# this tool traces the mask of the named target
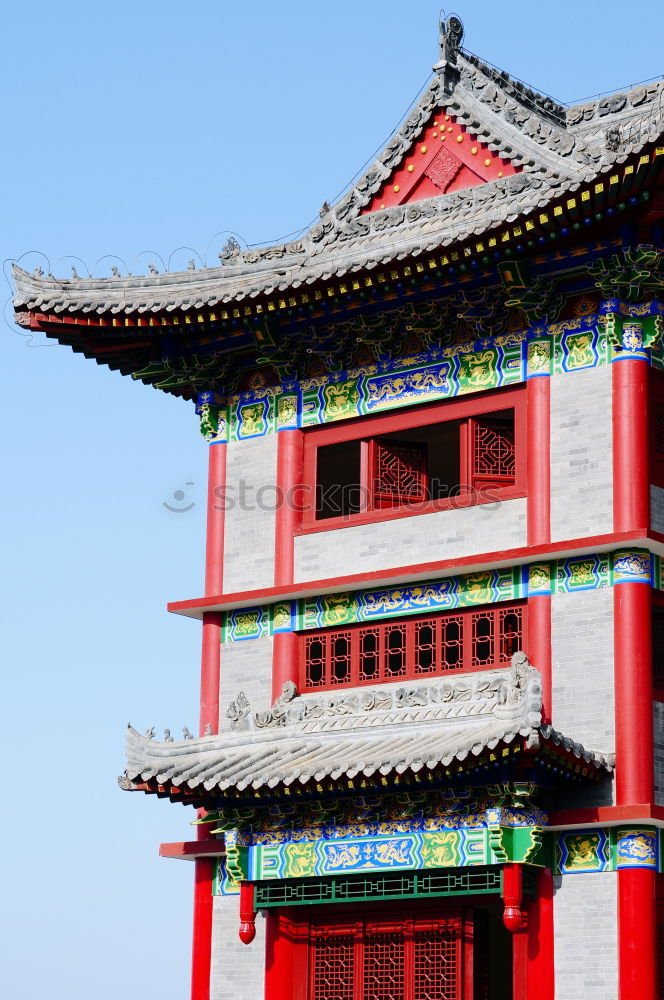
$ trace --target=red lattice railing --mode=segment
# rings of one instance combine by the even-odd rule
[[[484,487],[512,485],[515,481],[516,467],[515,434],[513,422],[478,419],[472,421],[472,470],[473,486],[477,489]]]
[[[526,648],[526,603],[520,602],[429,615],[424,617],[353,626],[340,630],[324,630],[301,635],[301,688],[307,690],[343,687],[493,668],[508,665],[514,652]]]

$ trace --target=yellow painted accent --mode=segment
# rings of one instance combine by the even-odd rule
[[[408,172],[411,173],[414,171],[414,167],[411,163],[407,168]]]
[[[441,134],[440,137],[441,141],[446,141],[446,136],[445,134]]]
[[[411,268],[409,267],[405,267],[403,272],[404,276],[410,276],[412,272]]]
[[[654,151],[654,155],[657,156],[664,155],[664,146],[658,146],[660,147],[656,147]]]
[[[422,263],[418,262],[416,265],[416,269],[418,273],[422,273],[424,270],[424,266]]]
[[[472,252],[471,248],[465,247],[463,253],[464,251],[464,256],[468,257],[472,255]]]
[[[292,307],[296,306],[297,302],[297,301],[294,297],[290,297],[288,301],[290,306]]]
[[[309,297],[308,294],[303,294],[301,298],[301,302],[306,305],[309,301]]]
[[[541,224],[547,224],[549,220],[547,215],[542,213],[543,214],[540,214],[539,220]]]
[[[237,309],[233,309],[233,317],[236,318],[240,318],[240,310],[236,308]]]
[[[595,192],[599,194],[603,192],[604,191],[604,187],[603,183],[599,183],[595,185]]]
[[[647,164],[649,161],[649,157],[646,155],[644,155],[640,157],[639,162],[639,166]]]
[[[510,240],[510,236],[509,232],[504,232],[501,238],[502,242],[506,242]]]
[[[420,151],[423,155],[424,154],[428,152],[428,148],[426,145],[422,145],[420,149]]]
[[[483,243],[477,243],[476,246],[476,251],[479,252],[483,252],[484,248],[484,247]]]
[[[464,138],[464,136],[465,135],[461,134],[456,137],[456,141],[459,143],[463,142]]]
[[[381,211],[383,209],[385,209],[385,203],[381,203],[380,207]]]
[[[471,149],[471,153],[472,155],[476,155],[478,152],[478,147],[474,146]]]
[[[554,209],[554,217],[557,217],[563,215],[563,208],[560,206],[555,206]]]
[[[445,117],[445,121],[449,121],[450,119],[450,115],[446,115]]]
[[[394,192],[397,193],[400,191],[400,185],[396,184],[393,188]]]
[[[435,130],[432,134],[433,138],[435,138],[439,135],[438,134]]]
[[[314,297],[316,301],[318,301],[322,299],[322,293],[319,289],[314,292]]]
[[[449,126],[447,131],[450,133],[453,131],[453,127],[451,126]]]
[[[284,299],[280,299],[278,304],[279,306],[279,308],[286,308],[286,303]]]
[[[433,123],[433,127],[436,128],[437,128],[439,124],[438,121],[434,121]]]
[[[458,261],[458,253],[456,252],[452,252],[450,256],[452,261]]]
[[[435,269],[437,265],[437,263],[435,259],[431,259],[428,261],[428,265],[430,269]]]
[[[380,273],[377,277],[378,283],[385,283],[386,279],[385,275]]]
[[[514,227],[513,232],[514,236],[520,236],[522,235],[522,231],[521,227]]]
[[[617,175],[612,175],[609,180],[610,185],[618,184],[619,180],[619,176]]]
[[[497,241],[495,237],[490,237],[488,241],[488,245],[491,249],[491,247],[495,247],[497,243]]]
[[[247,316],[251,316],[252,312],[251,307],[247,306],[244,309],[244,315]]]
[[[535,224],[530,220],[527,220],[525,224],[526,227],[526,231],[531,231],[535,228]]]
[[[353,286],[351,286],[353,290],[358,290],[360,287],[360,282],[357,280],[353,280],[352,285]]]
[[[342,283],[339,290],[341,295],[347,293],[348,289],[346,285]]]
[[[629,165],[625,168],[624,172],[624,176],[626,176],[630,175],[634,173],[634,169],[633,165]]]
[[[268,311],[273,312],[271,311],[275,311],[275,306],[273,302],[269,302],[268,305]]]
[[[491,158],[485,158],[484,163],[485,166],[490,166],[492,161]]]
[[[585,202],[590,200],[591,196],[590,192],[586,190],[581,193],[581,198],[582,202]]]
[[[396,270],[392,270],[390,273],[390,277],[392,280],[396,280],[399,278],[399,274]]]
[[[258,304],[256,307],[256,312],[257,314],[261,314],[264,310],[264,308],[262,304]]]
[[[366,276],[365,281],[365,287],[371,287],[373,286],[373,282],[371,278]]]
[[[497,178],[502,178],[503,176],[503,171],[499,171],[497,176],[499,177]]]

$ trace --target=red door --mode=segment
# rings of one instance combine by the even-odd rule
[[[308,1000],[474,1000],[473,979],[473,921],[460,911],[434,917],[402,912],[381,919],[373,915],[361,920],[331,918],[311,919],[308,932]]]

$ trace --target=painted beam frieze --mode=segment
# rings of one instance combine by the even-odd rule
[[[271,636],[281,632],[301,631],[403,616],[518,600],[540,595],[568,593],[601,588],[627,582],[645,582],[658,589],[664,589],[664,574],[661,558],[643,550],[621,550],[611,553],[603,553],[484,571],[392,588],[381,588],[338,593],[256,607],[236,609],[224,613],[221,638],[224,643]]]
[[[502,333],[444,347],[444,337],[432,332],[423,334],[424,342],[437,338],[440,346],[431,344],[423,351],[400,357],[389,357],[355,367],[306,378],[286,378],[277,386],[263,386],[263,375],[257,374],[257,387],[225,397],[209,391],[199,394],[197,407],[203,435],[211,443],[236,442],[289,429],[312,427],[383,412],[420,403],[429,403],[521,383],[530,378],[562,374],[606,364],[625,351],[648,357],[653,366],[664,370],[664,349],[662,345],[664,305],[658,301],[635,303],[614,298],[602,302],[599,311],[555,322],[535,324],[525,330]]]

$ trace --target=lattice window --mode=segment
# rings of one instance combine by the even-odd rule
[[[421,502],[428,498],[427,449],[425,444],[376,439],[370,442],[371,448],[370,453],[371,474],[370,505],[372,509],[377,509]]]
[[[526,605],[522,603],[501,603],[496,605],[391,621],[304,634],[301,638],[302,647],[301,686],[303,690],[327,689],[458,672],[493,668],[508,665],[514,652],[526,648]]]
[[[354,982],[355,964],[354,959],[355,943],[354,936],[347,934],[332,935],[326,928],[312,930],[312,947],[313,957],[310,994],[312,1000],[354,1000]]]
[[[405,1000],[405,974],[404,959],[405,941],[402,927],[390,931],[382,932],[368,928],[364,945],[364,1000]]]
[[[323,922],[310,924],[310,987],[308,1000],[460,1000],[462,993],[462,920],[457,916],[430,921],[412,913],[405,919],[358,922],[353,928]]]
[[[415,933],[414,950],[414,983],[413,1000],[455,1000],[459,994],[459,942],[458,935],[454,930],[432,929]]]
[[[483,487],[512,485],[515,481],[516,469],[515,436],[513,420],[499,420],[477,419],[472,421],[472,474],[473,486],[477,489]]]
[[[377,628],[364,628],[359,631],[359,681],[379,681],[380,673],[381,651],[381,630]]]

